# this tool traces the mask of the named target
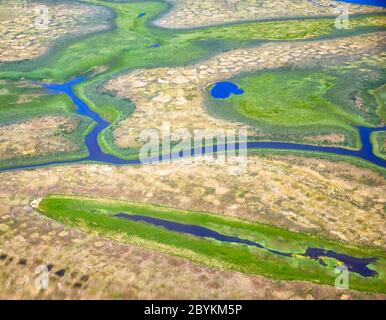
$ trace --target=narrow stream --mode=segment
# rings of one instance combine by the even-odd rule
[[[279,251],[267,248],[261,244],[251,241],[232,236],[226,236],[208,228],[195,225],[185,224],[153,217],[138,215],[134,215],[123,213],[117,213],[115,217],[136,222],[144,222],[158,227],[162,227],[168,230],[191,235],[198,237],[214,239],[223,242],[243,244],[261,249],[265,249],[273,254],[283,256],[290,258],[294,258],[294,254]],[[318,261],[322,266],[327,266],[327,264],[323,258],[334,258],[342,264],[346,266],[350,272],[356,273],[364,277],[373,277],[377,275],[376,271],[370,269],[368,265],[376,261],[377,257],[365,258],[358,258],[328,250],[317,248],[308,248],[304,253],[296,254],[298,255]]]

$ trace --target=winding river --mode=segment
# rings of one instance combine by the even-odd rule
[[[94,111],[74,93],[73,86],[87,79],[83,77],[80,77],[63,84],[44,84],[43,88],[51,92],[65,94],[70,98],[76,107],[76,112],[80,115],[90,118],[95,122],[95,126],[87,135],[85,139],[85,144],[88,150],[88,157],[71,160],[62,160],[36,164],[30,164],[6,167],[0,168],[0,172],[5,171],[43,167],[53,165],[71,164],[88,161],[117,165],[125,165],[146,164],[138,159],[126,160],[120,158],[102,151],[98,141],[98,135],[111,124],[101,118],[99,114]],[[364,160],[381,167],[386,168],[386,160],[376,156],[373,152],[373,148],[370,137],[373,132],[382,131],[386,131],[386,126],[381,128],[356,127],[359,132],[362,145],[362,148],[358,150],[352,150],[336,147],[331,147],[301,144],[280,142],[248,142],[245,147],[248,149],[265,149],[288,150],[295,150],[324,153],[355,157]],[[243,147],[241,144],[235,144],[214,146],[213,151],[224,150],[237,150]],[[203,154],[207,151],[203,148],[201,149],[192,149],[188,154],[192,155]],[[177,159],[182,157],[181,153],[170,154],[171,159]],[[154,162],[162,160],[162,156],[147,160],[148,163]]]

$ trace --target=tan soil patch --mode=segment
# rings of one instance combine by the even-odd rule
[[[6,160],[32,156],[46,155],[51,153],[75,151],[80,147],[60,134],[62,132],[71,132],[75,130],[79,122],[66,117],[52,116],[33,119],[28,121],[2,126],[0,126],[0,160]]]
[[[327,142],[331,144],[340,144],[344,142],[345,140],[345,136],[341,134],[330,134],[328,135],[320,135],[310,136],[303,138],[307,141],[314,142]]]
[[[1,36],[0,47],[0,62],[12,62],[31,59],[35,58],[45,53],[52,41],[66,34],[72,34],[76,32],[94,31],[105,29],[106,25],[102,24],[90,28],[86,26],[87,16],[91,16],[95,14],[95,7],[76,4],[54,4],[25,1],[6,0],[0,2],[0,32]],[[48,28],[44,28],[42,22],[42,11],[38,8],[48,8]]]
[[[190,0],[168,0],[175,6],[172,10],[155,22],[156,25],[168,28],[188,28],[242,21],[255,20],[263,20],[277,18],[281,18],[313,16],[338,16],[342,11],[336,8],[343,7],[348,8],[349,14],[377,12],[386,12],[382,8],[371,6],[366,6],[343,3],[335,1],[325,0],[309,1],[305,0],[301,1],[285,0],[278,1],[266,0],[208,0],[204,1]]]

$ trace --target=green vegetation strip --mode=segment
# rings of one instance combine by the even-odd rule
[[[374,145],[374,153],[378,156],[384,159],[386,159],[386,132],[382,131],[384,132],[377,132],[373,133],[372,137],[371,137],[373,145]]]
[[[151,205],[104,199],[106,200],[74,196],[52,195],[41,200],[38,209],[45,215],[67,225],[103,235],[119,241],[130,243],[165,253],[182,257],[213,267],[230,269],[250,274],[262,275],[278,279],[293,280],[301,280],[330,285],[334,285],[336,277],[335,270],[337,263],[334,259],[326,259],[327,267],[321,266],[317,261],[297,255],[305,252],[308,247],[321,248],[356,257],[378,257],[379,259],[368,267],[378,272],[378,276],[371,278],[366,278],[350,272],[350,288],[357,290],[369,292],[386,293],[386,256],[384,250],[373,248],[360,248],[323,239],[309,234],[293,232],[267,225],[249,222],[202,212],[186,211]],[[191,224],[207,228],[225,235],[253,241],[271,249],[295,254],[292,258],[275,255],[266,250],[235,243],[227,243],[206,238],[202,238],[171,231],[142,222],[135,222],[114,217],[117,213],[123,213],[153,217],[185,224]]]

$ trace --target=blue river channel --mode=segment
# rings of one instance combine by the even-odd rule
[[[138,215],[134,215],[123,213],[117,213],[115,217],[136,222],[144,222],[158,227],[162,227],[168,230],[203,238],[209,238],[224,242],[243,244],[261,249],[267,250],[273,254],[292,258],[294,254],[274,250],[267,248],[260,244],[252,241],[243,239],[233,236],[227,236],[207,228],[195,225],[185,224],[153,217]],[[322,258],[333,258],[342,263],[349,271],[360,275],[364,277],[373,277],[377,275],[376,271],[370,269],[368,265],[376,261],[377,257],[363,258],[358,258],[328,250],[316,248],[307,248],[306,252],[299,255],[318,261],[322,266],[327,266],[327,263]]]
[[[343,2],[355,4],[366,5],[377,6],[386,7],[386,1],[384,0],[340,0],[336,2]]]
[[[85,139],[85,144],[88,150],[88,157],[71,160],[62,160],[36,164],[30,164],[6,167],[0,168],[0,172],[12,170],[42,167],[52,165],[72,164],[80,162],[89,161],[104,163],[115,165],[126,165],[145,164],[138,159],[126,160],[120,158],[102,151],[98,141],[99,134],[111,124],[104,120],[73,92],[73,86],[81,82],[86,80],[86,78],[80,77],[63,84],[44,84],[43,88],[49,92],[65,94],[70,98],[76,107],[76,112],[80,115],[90,118],[95,122],[95,126],[87,135]],[[376,156],[373,152],[373,147],[369,136],[374,132],[386,130],[386,126],[381,128],[357,127],[362,144],[362,148],[358,150],[352,150],[336,147],[331,147],[301,144],[280,142],[250,142],[243,144],[238,143],[226,145],[220,145],[214,146],[212,152],[238,150],[242,148],[253,149],[302,150],[300,151],[318,152],[355,157],[369,162],[384,168],[386,168],[386,160]],[[173,154],[165,155],[153,159],[149,159],[148,163],[156,162],[167,158],[176,159],[183,157],[183,152]],[[192,156],[205,154],[208,150],[204,147],[199,149],[191,149],[190,152],[185,152],[185,156]]]

